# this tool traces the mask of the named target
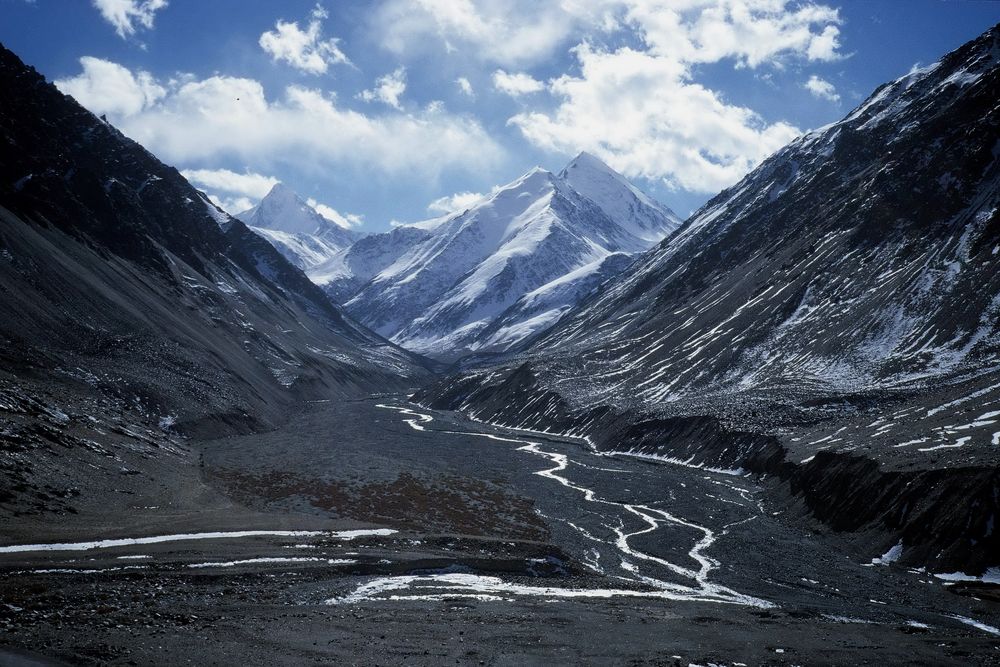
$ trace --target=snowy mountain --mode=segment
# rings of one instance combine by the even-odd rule
[[[1000,26],[934,63],[881,87],[841,121],[799,137],[695,213],[682,227],[520,352],[517,365],[498,366],[450,378],[417,397],[428,406],[472,411],[478,418],[512,426],[585,435],[600,448],[693,466],[751,470],[781,477],[815,514],[839,530],[880,531],[875,557],[898,543],[901,562],[980,572],[996,564],[1000,535],[992,526],[1000,510],[1000,480],[996,467],[1000,433],[1000,56]]]
[[[354,292],[344,307],[362,322],[406,348],[431,355],[454,358],[468,352],[504,350],[555,322],[557,318],[599,283],[627,264],[621,258],[645,251],[676,228],[680,221],[671,211],[649,198],[596,158],[582,153],[557,175],[537,168],[461,212],[368,238],[310,272],[312,278],[338,297]]]
[[[316,284],[321,285],[330,297],[337,303],[343,303],[355,295],[370,280],[377,274],[394,263],[404,254],[431,236],[429,232],[416,226],[411,225],[397,227],[386,233],[368,235],[362,238],[348,248],[337,253],[322,263],[310,268],[307,273]]]
[[[362,234],[348,229],[325,217],[288,187],[278,182],[256,206],[235,216],[265,238],[292,263],[302,269],[307,270],[326,261],[361,238]]]

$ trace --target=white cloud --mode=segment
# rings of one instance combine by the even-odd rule
[[[398,110],[402,108],[399,100],[406,89],[406,75],[405,68],[400,67],[391,73],[378,78],[373,89],[363,91],[357,96],[361,99],[368,102],[379,101]]]
[[[451,114],[436,106],[407,114],[367,115],[338,106],[335,98],[317,90],[295,85],[286,87],[281,97],[269,98],[257,80],[216,75],[202,80],[187,75],[163,84],[144,74],[133,75],[118,64],[98,61],[108,66],[94,67],[92,61],[83,61],[84,73],[57,83],[67,93],[81,92],[80,102],[95,112],[106,112],[118,128],[170,163],[187,165],[212,164],[228,159],[274,171],[282,164],[323,174],[330,168],[350,168],[373,174],[402,174],[432,182],[446,169],[484,170],[497,165],[504,152],[475,119]],[[115,94],[105,97],[104,90],[112,90]]]
[[[735,104],[704,83],[702,65],[721,63],[754,70],[763,79],[795,62],[826,62],[841,58],[839,12],[817,0],[380,0],[372,25],[383,47],[403,57],[429,55],[490,63],[496,89],[520,97],[525,110],[507,121],[536,147],[567,154],[587,149],[628,175],[664,180],[670,186],[708,193],[730,184],[799,132],[796,127]],[[267,94],[256,80],[222,76],[165,83],[101,60],[118,70],[84,65],[83,75],[60,82],[89,107],[113,115],[118,126],[166,158],[186,164],[219,164],[223,158],[269,170],[282,163],[321,171],[331,167],[367,170],[385,174],[415,174],[432,182],[443,168],[481,169],[497,163],[503,151],[475,119],[447,112],[442,104],[406,105],[407,115],[373,108],[362,113],[342,107],[333,95],[298,85]],[[310,73],[323,73],[335,62],[349,62],[334,40],[324,40],[320,30],[327,13],[317,7],[305,23],[277,22],[276,29],[261,36],[261,44],[274,57]],[[400,109],[407,89],[405,69],[382,76],[358,97]],[[556,64],[573,44],[574,63],[560,76],[547,69],[544,83],[526,75],[536,63]],[[472,83],[465,76],[454,81],[462,94],[473,95]]]
[[[824,61],[838,59],[840,13],[832,7],[810,3],[800,4],[784,0],[622,0],[625,23],[635,29],[653,54],[686,63],[713,63],[732,58],[738,65],[754,68],[764,64],[781,65],[782,59],[792,56]]]
[[[354,214],[342,214],[335,209],[327,205],[323,204],[312,198],[308,198],[306,203],[313,208],[321,215],[325,218],[346,229],[361,226],[364,222],[363,216]]]
[[[256,199],[260,199],[267,195],[274,186],[280,181],[276,178],[252,172],[240,173],[225,169],[188,169],[181,172],[185,178],[199,187],[221,191],[231,194],[237,194]]]
[[[399,55],[443,47],[446,52],[486,61],[509,65],[537,62],[551,55],[559,45],[569,38],[581,12],[588,3],[528,0],[509,0],[502,2],[490,0],[389,0],[381,5],[374,18],[374,30],[383,47]]]
[[[235,216],[251,208],[269,192],[271,188],[279,182],[276,178],[252,172],[239,173],[226,169],[188,169],[181,172],[184,177],[198,188],[206,191],[210,200],[222,209]]]
[[[118,64],[97,58],[86,56],[79,59],[83,72],[75,77],[56,80],[55,85],[64,93],[71,95],[81,104],[97,114],[133,115],[151,106],[166,95],[166,89],[158,84],[148,72],[140,71],[134,74],[126,68]]]
[[[427,210],[432,213],[446,214],[464,210],[487,196],[481,193],[466,191],[439,198],[433,201],[427,206]]]
[[[803,86],[814,96],[821,99],[825,99],[834,102],[839,102],[840,96],[837,92],[835,86],[831,83],[813,74]]]
[[[579,69],[551,80],[546,87],[560,101],[554,109],[547,106],[531,108],[508,119],[534,146],[571,155],[581,150],[591,151],[628,176],[664,180],[668,186],[699,192],[713,192],[733,183],[764,158],[800,133],[798,129],[784,122],[767,122],[751,109],[728,103],[723,97],[698,81],[698,65],[730,61],[738,68],[783,68],[789,60],[828,61],[839,58],[839,11],[821,4],[802,4],[785,0],[596,0],[586,4],[590,14],[580,13],[576,17],[588,30],[573,50]],[[593,30],[630,34],[632,46],[606,49],[594,45]],[[565,10],[571,14],[578,5],[567,2]]]
[[[464,77],[458,77],[455,82],[459,89],[462,93],[469,97],[475,97],[475,95],[471,83],[468,78]]]
[[[515,97],[544,90],[545,85],[528,74],[524,73],[509,73],[501,69],[497,69],[492,76],[494,86],[497,90],[511,96]]]
[[[299,28],[298,22],[288,22],[278,20],[273,31],[264,32],[259,39],[259,45],[276,61],[283,61],[295,68],[310,74],[322,74],[327,72],[329,66],[337,64],[350,64],[350,61],[338,46],[339,40],[334,38],[322,40],[322,21],[328,17],[328,13],[318,4],[311,13],[310,20],[305,30]]]
[[[119,36],[124,39],[134,34],[138,28],[152,29],[156,12],[168,6],[167,0],[93,0],[93,6],[99,10],[103,18],[112,25]]]
[[[824,28],[821,34],[814,36],[810,39],[807,54],[809,60],[830,61],[842,59],[842,56],[838,53],[839,45],[839,29],[835,26],[831,25]]]
[[[664,180],[669,186],[710,193],[733,183],[772,152],[797,135],[798,129],[785,122],[766,121],[751,109],[733,104],[701,82],[699,64],[731,63],[735,68],[782,70],[790,61],[832,61],[840,58],[840,11],[819,1],[778,0],[450,0],[384,0],[374,22],[383,47],[397,54],[412,54],[435,49],[504,66],[494,73],[494,87],[515,96],[547,89],[558,101],[553,109],[550,97],[524,98],[531,106],[508,120],[536,147],[567,154],[588,149],[628,175]],[[518,71],[540,62],[552,63],[560,49],[573,44],[577,67],[544,83]],[[601,47],[601,43],[630,46]]]
[[[258,202],[246,197],[217,195],[213,193],[206,193],[210,201],[217,206],[234,217],[250,209]]]
[[[545,61],[573,39],[578,43],[596,33],[635,32],[650,51],[689,62],[715,62],[730,57],[743,66],[755,67],[793,52],[813,60],[831,60],[838,57],[840,17],[837,10],[821,4],[772,0],[509,0],[385,0],[376,14],[375,29],[383,47],[397,54],[425,51],[438,44],[447,52],[503,65],[527,65]]]
[[[714,192],[736,181],[766,156],[798,135],[799,130],[785,123],[766,124],[751,109],[727,104],[715,92],[688,80],[686,67],[677,61],[626,48],[609,53],[582,46],[575,50],[582,71],[579,77],[565,75],[551,82],[550,91],[562,100],[555,113],[527,112],[514,116],[509,122],[519,128],[525,137],[536,146],[567,154],[587,149],[627,176],[664,179],[669,186],[700,192]]]

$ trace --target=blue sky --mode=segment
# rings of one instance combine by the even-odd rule
[[[816,1],[768,0],[377,0],[369,2],[213,0],[0,0],[0,41],[80,101],[175,166],[234,213],[261,196],[277,180],[285,182],[341,223],[369,231],[385,230],[394,221],[414,222],[461,206],[537,165],[556,171],[582,149],[594,153],[684,216],[797,134],[839,119],[881,83],[935,60],[1000,21],[1000,2],[923,0]]]

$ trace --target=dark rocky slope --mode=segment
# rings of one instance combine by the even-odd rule
[[[1000,28],[995,28],[934,64],[882,87],[842,121],[800,137],[693,215],[683,227],[510,361],[445,380],[415,397],[433,407],[468,410],[481,419],[521,427],[587,436],[600,449],[665,458],[688,465],[746,469],[783,478],[797,501],[834,529],[856,531],[874,557],[903,540],[902,563],[979,573],[1000,563],[1000,538],[993,526],[1000,511],[1000,322]]]
[[[150,460],[182,454],[181,435],[207,436],[269,428],[287,418],[290,407],[306,399],[344,398],[377,389],[404,387],[426,373],[421,361],[347,319],[305,275],[247,227],[214,207],[174,170],[60,92],[10,52],[0,48],[0,226],[0,487],[3,512],[66,510],[82,490],[111,487]]]

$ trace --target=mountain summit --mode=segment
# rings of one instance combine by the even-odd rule
[[[620,226],[626,227],[631,234],[652,244],[659,242],[664,236],[663,216],[677,219],[674,213],[651,198],[598,158],[587,152],[581,152],[558,174],[558,178],[582,195],[597,203],[606,214]]]
[[[312,278],[346,301],[345,308],[370,327],[411,349],[442,357],[456,357],[466,353],[504,350],[551,324],[587,293],[630,263],[630,257],[651,247],[681,224],[675,213],[651,199],[594,156],[582,153],[557,175],[537,167],[461,212],[370,237],[311,273]]]
[[[289,187],[278,182],[256,206],[235,216],[265,238],[292,263],[305,270],[323,262],[353,244],[361,235],[325,217]]]

